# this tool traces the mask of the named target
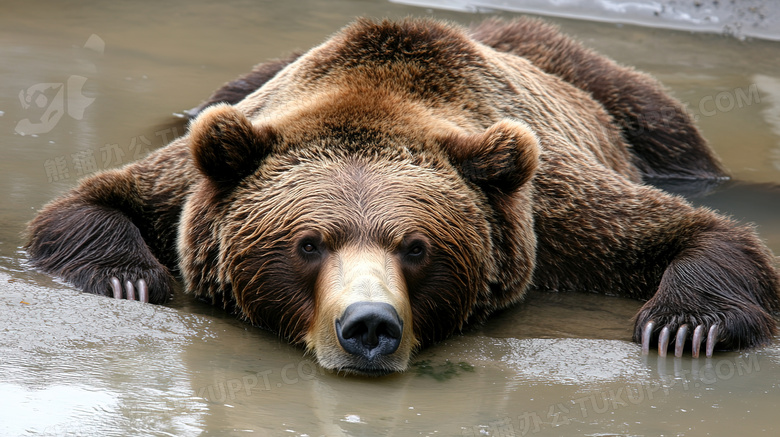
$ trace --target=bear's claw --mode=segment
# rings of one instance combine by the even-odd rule
[[[125,294],[127,300],[136,300],[136,295],[135,291],[137,286],[138,294],[138,300],[145,303],[149,302],[148,288],[144,279],[139,279],[134,287],[133,283],[129,280],[125,282]],[[123,299],[123,292],[120,279],[111,276],[110,282],[113,293],[113,297],[117,299]]]
[[[681,357],[683,353],[688,335],[689,328],[687,324],[683,324],[678,329],[675,335],[674,346],[674,353],[675,357]],[[701,345],[704,337],[705,325],[697,325],[693,332],[691,340],[691,349],[693,358],[699,358]],[[644,325],[641,336],[642,350],[643,355],[649,354],[651,340],[655,325],[655,321],[651,320]],[[666,357],[671,333],[671,329],[669,325],[665,325],[661,330],[658,337],[658,354],[662,357]],[[707,336],[705,353],[707,358],[712,357],[715,345],[718,339],[718,324],[714,324],[709,329]]]
[[[678,330],[675,339],[675,356],[681,358],[683,351],[687,337],[688,329],[688,324],[683,324]]]

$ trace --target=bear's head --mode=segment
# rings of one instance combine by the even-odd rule
[[[186,203],[179,228],[179,257],[187,290],[231,306],[252,323],[273,330],[293,342],[304,344],[324,367],[350,373],[377,375],[406,370],[414,349],[446,338],[469,322],[482,320],[489,312],[521,298],[533,270],[535,247],[531,209],[531,179],[538,164],[537,141],[526,125],[506,119],[479,133],[427,132],[405,135],[362,119],[334,123],[334,117],[297,113],[294,120],[253,122],[232,106],[218,105],[204,112],[191,126],[189,140],[194,163],[203,175]],[[287,125],[306,126],[291,131]]]

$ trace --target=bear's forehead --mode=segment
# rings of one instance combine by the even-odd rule
[[[446,199],[467,196],[469,192],[462,179],[450,165],[439,160],[382,150],[373,150],[354,155],[342,153],[334,155],[315,151],[313,155],[299,160],[293,165],[281,167],[277,177],[270,180],[269,188],[275,185],[280,189],[295,188],[316,197],[324,197],[323,201],[337,200],[345,196],[351,198],[357,195],[399,201],[422,196]]]
[[[394,244],[411,232],[420,231],[426,234],[445,232],[446,228],[457,227],[461,238],[466,238],[465,233],[474,232],[474,224],[485,221],[480,196],[464,186],[463,180],[450,168],[451,174],[410,159],[390,159],[381,156],[363,157],[343,157],[323,156],[319,158],[312,157],[272,172],[260,172],[253,181],[238,191],[232,209],[240,214],[242,223],[255,228],[270,229],[285,227],[291,230],[315,229],[338,240],[364,238],[378,240],[386,244]]]

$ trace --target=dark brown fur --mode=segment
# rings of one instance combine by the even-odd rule
[[[683,110],[652,78],[596,55],[539,21],[487,22],[469,31],[429,20],[383,21],[360,20],[321,46],[301,56],[262,65],[236,83],[228,84],[200,107],[205,108],[186,137],[123,169],[97,175],[45,208],[31,224],[28,251],[34,264],[91,292],[109,294],[108,277],[151,278],[157,302],[170,293],[170,270],[181,270],[187,291],[225,305],[235,305],[243,317],[313,349],[328,348],[320,362],[341,369],[338,346],[326,332],[333,320],[323,320],[339,297],[320,278],[342,251],[363,247],[387,257],[404,278],[397,288],[407,294],[415,339],[406,346],[436,342],[499,309],[521,300],[528,287],[558,291],[582,290],[647,299],[636,320],[637,333],[648,319],[675,329],[683,323],[721,326],[719,347],[730,349],[765,345],[776,331],[771,313],[780,310],[775,259],[751,229],[642,183],[642,178],[722,178],[722,168]],[[410,239],[425,247],[424,258],[412,260],[406,253]],[[315,256],[299,251],[303,243],[316,248]],[[395,362],[382,370],[401,370],[406,366]]]
[[[683,105],[666,94],[662,85],[650,76],[622,66],[588,49],[561,33],[557,27],[532,19],[520,19],[508,23],[497,20],[486,20],[470,30],[474,38],[500,51],[511,53],[525,58],[544,71],[557,76],[591,94],[594,99],[601,103],[613,118],[616,125],[620,127],[634,155],[634,163],[647,179],[663,178],[700,179],[723,178],[726,172],[693,123]]]

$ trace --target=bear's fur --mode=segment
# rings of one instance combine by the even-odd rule
[[[670,331],[678,353],[693,330],[694,356],[705,332],[710,332],[706,351],[753,347],[768,343],[776,331],[772,313],[780,309],[776,260],[751,229],[643,183],[656,178],[718,179],[726,174],[683,109],[654,79],[591,52],[542,22],[524,19],[507,23],[490,20],[470,30],[430,20],[358,21],[309,52],[258,66],[253,72],[225,86],[197,109],[188,134],[141,161],[87,178],[67,195],[46,206],[30,224],[27,250],[33,263],[91,293],[129,297],[148,289],[148,301],[162,303],[169,297],[174,273],[181,273],[187,292],[234,309],[243,317],[311,350],[325,367],[372,375],[405,370],[414,349],[436,342],[522,299],[527,289],[599,292],[647,300],[635,319],[635,341],[659,340],[659,352],[665,354]]]

